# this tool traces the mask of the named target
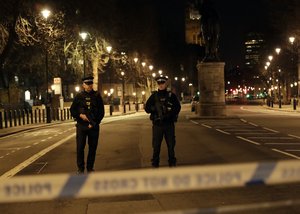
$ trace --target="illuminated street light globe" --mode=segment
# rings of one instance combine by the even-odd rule
[[[75,89],[76,92],[79,92],[80,88],[79,86],[76,86]]]
[[[106,49],[108,53],[110,53],[112,49],[112,47],[111,46],[107,46]]]
[[[295,37],[291,36],[290,38],[289,36],[289,41],[293,46],[294,40],[295,42]]]
[[[45,9],[41,11],[42,14],[45,19],[46,19],[50,16],[51,12],[50,10],[46,9]]]
[[[83,32],[79,33],[79,34],[83,41],[85,41],[87,37],[88,33],[87,35],[87,32]]]

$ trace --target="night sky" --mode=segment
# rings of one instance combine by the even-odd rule
[[[127,37],[127,40],[135,41],[129,46],[133,49],[139,48],[141,53],[146,52],[150,58],[154,58],[158,63],[167,65],[170,69],[177,70],[181,63],[184,54],[185,42],[184,22],[185,18],[185,4],[187,0],[115,0],[118,4],[120,13],[125,17],[129,17],[127,23],[123,22],[118,27],[123,27],[118,34],[122,37]],[[244,37],[248,31],[263,31],[267,29],[267,22],[265,0],[212,0],[221,20],[221,32],[219,45],[220,59],[226,63],[228,68],[238,65],[242,66],[244,56],[243,49]],[[102,5],[93,0],[88,0],[84,2],[77,0],[78,4],[85,5],[97,4],[94,6],[88,6],[86,12],[82,18],[86,18],[86,15],[95,14],[95,16],[102,16],[99,20],[105,20],[105,22],[111,22],[115,17],[103,16]],[[113,24],[109,24],[108,27],[101,27],[101,29],[112,30]]]
[[[244,46],[243,46],[245,34],[248,32],[253,31],[264,32],[268,28],[266,8],[262,0],[241,0],[243,1],[236,0],[214,0],[214,5],[220,16],[221,20],[220,51],[221,59],[225,61],[228,67],[232,67],[236,65],[241,66],[243,62],[244,52]]]
[[[265,1],[261,0],[212,0],[215,8],[220,16],[221,28],[221,32],[219,46],[220,57],[222,61],[225,61],[227,68],[233,67],[238,65],[243,66],[244,50],[244,42],[245,36],[248,32],[255,31],[264,33],[269,30],[268,18],[267,15]],[[178,54],[182,49],[182,45],[184,41],[184,36],[181,32],[183,23],[179,21],[182,17],[183,14],[178,11],[180,11],[179,7],[183,6],[183,4],[178,4],[179,1],[173,1],[166,0],[162,1],[154,1],[161,6],[158,7],[163,9],[165,23],[160,27],[167,28],[161,32],[167,33],[160,36],[163,38],[168,38],[165,45],[169,51],[173,51],[172,55],[177,52]],[[177,45],[177,49],[173,47]],[[177,56],[171,56],[175,58]]]

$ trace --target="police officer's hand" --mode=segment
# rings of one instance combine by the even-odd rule
[[[85,121],[89,122],[89,121],[88,117],[84,114],[80,114],[80,118]]]
[[[89,129],[94,127],[90,124],[88,126]]]

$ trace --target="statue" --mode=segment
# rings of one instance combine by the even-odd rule
[[[218,51],[218,46],[220,31],[220,24],[219,17],[216,11],[213,7],[211,0],[200,0],[201,3],[197,2],[196,4],[200,14],[201,15],[200,24],[202,35],[205,45],[205,56],[203,60],[203,62],[217,62],[221,60],[219,60]]]

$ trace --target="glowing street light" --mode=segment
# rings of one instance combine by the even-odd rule
[[[49,85],[48,74],[48,49],[46,46],[45,55],[45,65],[46,81],[46,103],[45,101],[46,107],[46,121],[47,123],[51,123],[50,105],[49,100],[49,93],[48,89]],[[51,11],[47,9],[45,9],[41,11],[42,16],[44,17],[47,22],[48,17],[51,15]]]
[[[122,101],[123,103],[122,102],[123,106],[123,112],[126,113],[125,98],[125,72],[122,71],[121,73],[122,79]]]
[[[79,34],[83,41],[83,77],[85,77],[86,71],[86,52],[85,41],[87,37],[88,33],[86,32],[83,32],[79,33]]]
[[[45,9],[41,11],[42,14],[45,19],[47,20],[47,18],[51,15],[51,11],[47,9]]]
[[[110,53],[112,49],[112,46],[107,46],[106,49],[108,53]]]
[[[268,57],[269,61],[272,61],[273,57],[274,56],[270,55]]]
[[[289,36],[289,41],[293,46],[294,40],[295,42],[295,37],[291,36],[290,38]]]

